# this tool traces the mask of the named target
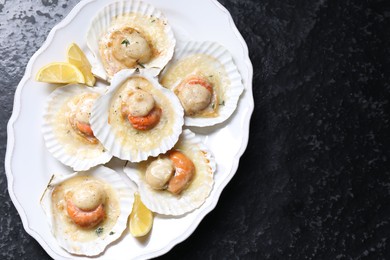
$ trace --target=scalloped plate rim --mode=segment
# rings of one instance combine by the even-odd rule
[[[90,4],[100,0],[86,0],[80,2],[56,25],[51,30],[42,46],[38,49],[30,59],[28,63],[23,77],[17,87],[15,92],[12,113],[7,125],[7,142],[5,158],[5,171],[7,179],[8,188],[8,192],[12,201],[20,216],[25,231],[35,239],[52,258],[60,257],[63,259],[73,259],[61,256],[51,248],[49,244],[42,238],[41,234],[30,227],[27,213],[14,193],[14,177],[11,166],[15,144],[14,124],[18,121],[22,106],[21,97],[22,90],[26,86],[26,82],[32,77],[32,68],[35,61],[50,45],[55,35],[61,28],[66,27],[83,8]],[[204,208],[197,219],[195,219],[191,226],[187,229],[178,237],[172,240],[161,249],[140,255],[135,259],[153,258],[164,254],[171,250],[176,245],[182,242],[186,239],[193,233],[205,216],[215,208],[219,200],[220,195],[237,171],[240,157],[242,156],[248,144],[249,136],[250,119],[254,109],[254,103],[252,89],[253,67],[249,57],[249,51],[246,43],[236,26],[228,10],[216,0],[205,0],[213,3],[227,18],[230,26],[241,45],[245,65],[248,71],[247,75],[242,75],[242,79],[246,80],[245,87],[245,92],[248,96],[250,103],[246,105],[246,117],[241,145],[234,158],[231,169],[227,176],[223,180],[221,185],[213,198],[212,202],[208,207]]]

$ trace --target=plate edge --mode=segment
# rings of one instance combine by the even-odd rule
[[[7,141],[4,166],[7,179],[7,186],[9,195],[21,219],[24,230],[40,244],[49,256],[55,259],[72,259],[56,253],[44,240],[39,233],[30,228],[28,219],[25,210],[20,204],[18,199],[14,193],[13,184],[14,186],[14,177],[11,168],[11,160],[14,154],[15,138],[15,130],[14,125],[19,118],[22,104],[21,101],[21,95],[26,83],[32,76],[32,65],[43,51],[48,48],[58,30],[69,24],[80,10],[89,4],[98,0],[84,0],[77,3],[67,15],[51,29],[43,44],[33,55],[30,59],[26,67],[23,77],[17,86],[15,91],[12,114],[7,124]]]
[[[80,10],[89,4],[98,0],[85,0],[79,2],[61,21],[52,28],[43,44],[34,54],[30,59],[26,67],[24,75],[17,87],[15,92],[12,113],[7,125],[7,142],[5,158],[5,172],[7,177],[8,191],[11,199],[21,218],[24,229],[30,235],[39,243],[50,256],[54,258],[71,259],[57,254],[41,237],[42,236],[29,227],[27,215],[24,209],[21,205],[13,192],[14,179],[11,169],[11,159],[13,155],[15,142],[14,130],[14,125],[19,117],[21,109],[21,93],[25,84],[32,76],[32,65],[41,53],[48,48],[49,44],[53,39],[57,31],[71,22]],[[250,106],[246,106],[248,120],[244,126],[244,134],[240,148],[235,155],[233,163],[229,173],[216,192],[216,196],[213,200],[209,207],[204,209],[200,215],[188,229],[184,231],[182,235],[171,241],[166,246],[159,250],[135,257],[141,259],[160,256],[170,251],[173,247],[187,239],[196,229],[204,218],[208,214],[215,208],[224,189],[236,173],[239,165],[239,161],[245,150],[248,144],[250,121],[254,108],[254,104],[252,88],[253,72],[253,67],[249,57],[249,52],[248,47],[244,39],[238,30],[230,13],[223,5],[216,0],[205,0],[212,2],[218,9],[224,13],[228,20],[230,26],[243,48],[243,52],[244,62],[248,70],[247,76],[242,76],[246,81],[245,88],[245,92],[249,92],[250,96]]]

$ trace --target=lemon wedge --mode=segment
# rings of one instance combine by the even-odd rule
[[[135,194],[135,199],[132,212],[131,213],[129,219],[129,225],[130,233],[135,237],[140,237],[144,236],[149,233],[152,227],[153,223],[153,214],[142,202],[138,193]]]
[[[54,62],[46,65],[39,70],[36,76],[36,80],[41,82],[54,83],[80,83],[84,84],[85,82],[84,76],[80,70],[75,66],[71,64],[63,62]]]
[[[94,86],[96,80],[94,76],[91,71],[91,65],[84,53],[76,43],[71,43],[73,44],[70,44],[67,50],[67,59],[68,63],[70,63],[74,65],[81,71],[84,76],[85,80],[85,84],[89,86]]]

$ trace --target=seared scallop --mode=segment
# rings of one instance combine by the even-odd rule
[[[96,136],[113,155],[121,159],[136,162],[145,160],[150,156],[156,156],[172,148],[177,141],[182,130],[184,112],[176,95],[171,91],[162,87],[158,82],[156,78],[152,77],[147,71],[137,72],[134,70],[123,70],[115,75],[109,88],[108,92],[99,98],[94,107],[92,112],[91,121],[92,128]]]
[[[105,250],[108,245],[118,239],[126,228],[127,224],[127,219],[131,212],[134,199],[134,189],[123,181],[123,177],[118,173],[110,169],[100,165],[92,170],[65,175],[53,175],[41,199],[41,204],[46,214],[53,234],[60,246],[72,254],[92,256],[97,255]]]
[[[46,146],[56,159],[68,166],[72,167],[75,171],[86,170],[94,166],[108,162],[112,156],[96,138],[91,128],[90,119],[92,108],[97,99],[104,91],[104,89],[96,88],[88,88],[82,85],[74,84],[57,88],[50,95],[47,102],[44,115],[43,134]]]
[[[202,141],[191,130],[185,129],[177,144],[170,150],[159,156],[137,164],[133,163],[128,163],[124,169],[125,173],[138,185],[139,192],[142,200],[147,207],[154,212],[166,215],[173,215],[178,216],[192,211],[200,207],[205,201],[209,195],[213,187],[214,179],[214,173],[216,169],[215,161],[210,151]]]
[[[147,3],[135,1],[123,1],[123,2],[111,4],[107,6],[93,19],[87,34],[87,44],[94,55],[96,60],[93,62],[92,70],[95,75],[105,80],[110,80],[116,73],[123,69],[150,69],[156,77],[172,57],[176,42],[173,32],[167,20],[162,13],[151,5]]]
[[[188,42],[179,47],[172,60],[164,70],[160,77],[160,81],[163,86],[174,91],[179,98],[182,105],[185,111],[185,125],[192,126],[211,126],[225,121],[231,116],[237,107],[239,98],[244,89],[240,73],[233,61],[233,57],[225,48],[218,44],[213,42]]]

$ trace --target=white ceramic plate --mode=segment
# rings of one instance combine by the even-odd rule
[[[231,118],[224,123],[208,128],[190,128],[194,132],[198,133],[214,154],[217,164],[214,187],[210,196],[200,209],[179,218],[173,218],[157,216],[150,236],[144,241],[137,240],[127,233],[120,240],[110,246],[99,258],[104,259],[141,259],[159,256],[169,251],[172,247],[186,239],[196,228],[200,222],[217,204],[220,194],[237,170],[239,159],[247,146],[249,131],[249,123],[253,108],[252,83],[253,69],[249,59],[247,46],[238,31],[228,11],[215,0],[196,0],[188,1],[166,0],[145,0],[161,10],[167,17],[179,42],[187,40],[202,41],[215,41],[226,47],[232,54],[242,76],[245,88],[236,111]],[[52,30],[43,46],[30,59],[24,76],[16,90],[13,112],[8,125],[8,139],[5,164],[10,196],[21,217],[25,230],[38,241],[51,257],[58,259],[70,259],[75,257],[59,247],[51,233],[43,211],[38,203],[52,173],[71,172],[71,169],[64,166],[50,155],[45,146],[41,132],[42,118],[46,98],[56,86],[36,82],[34,78],[39,69],[45,64],[55,61],[65,61],[66,48],[71,42],[75,42],[91,57],[85,42],[85,37],[89,23],[98,11],[114,0],[86,0],[80,2],[61,23]],[[115,159],[108,166],[121,169],[123,162]],[[82,259],[87,257],[76,257]]]

